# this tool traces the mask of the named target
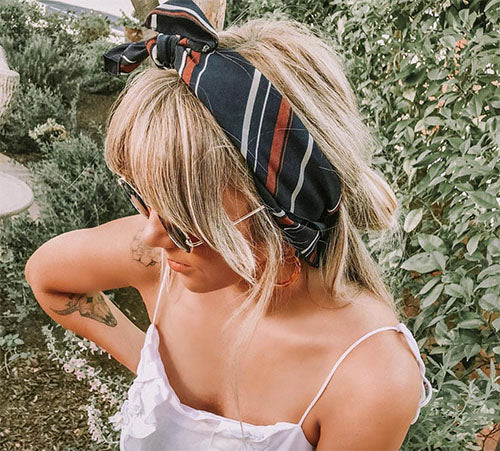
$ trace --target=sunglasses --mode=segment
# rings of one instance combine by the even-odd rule
[[[174,226],[159,216],[158,215],[160,221],[172,242],[178,247],[186,252],[190,253],[192,248],[204,243],[200,240],[194,239],[194,241],[178,227]],[[139,213],[146,218],[150,218],[150,209],[136,189],[121,176],[118,180],[119,187],[121,186],[126,197],[130,200],[132,204]],[[236,225],[265,208],[265,206],[263,205],[259,207],[233,222],[233,225]]]

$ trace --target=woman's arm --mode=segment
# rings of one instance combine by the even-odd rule
[[[146,334],[124,315],[103,292],[75,293],[48,293],[33,289],[36,298],[43,310],[55,321],[75,333],[92,341],[112,355],[117,360],[132,372],[137,375],[137,368],[140,358],[140,353]]]
[[[38,249],[29,259],[26,266],[26,277],[39,304],[49,316],[64,327],[92,341],[107,351],[117,360],[133,372],[136,373],[145,334],[138,328],[112,303],[102,291],[127,286],[135,286],[143,295],[156,286],[159,274],[159,259],[153,249],[145,247],[141,244],[140,235],[144,221],[139,215],[115,220],[95,228],[72,231],[53,238]]]

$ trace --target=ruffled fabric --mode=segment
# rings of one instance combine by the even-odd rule
[[[166,381],[166,377],[161,360],[157,359],[159,339],[158,332],[155,326],[152,323],[147,330],[144,345],[141,351],[141,357],[138,365],[136,378],[128,391],[128,396],[122,405],[120,412],[116,419],[118,423],[122,425],[122,432],[136,438],[145,438],[156,430],[159,419],[155,411],[156,407],[166,401],[169,395],[169,391]]]

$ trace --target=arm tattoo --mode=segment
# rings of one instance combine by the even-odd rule
[[[131,253],[133,260],[137,261],[147,267],[154,266],[160,262],[160,252],[159,248],[152,248],[144,244],[141,237],[142,231],[141,229],[135,236],[132,241],[131,246]]]
[[[101,293],[90,294],[70,294],[69,299],[66,305],[66,309],[60,310],[50,309],[61,315],[68,315],[76,311],[79,311],[81,316],[93,319],[111,327],[116,327],[117,322],[105,300],[104,295]]]

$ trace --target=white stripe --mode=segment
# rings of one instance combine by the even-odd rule
[[[158,9],[174,11],[178,10],[185,11],[197,18],[205,27],[216,35],[218,35],[217,34],[216,30],[212,27],[210,23],[207,22],[193,10],[189,8],[179,6],[164,4],[162,4],[155,9]]]
[[[133,61],[126,57],[127,56],[122,55],[122,57],[125,61],[126,60],[127,63],[132,64],[136,63],[136,61]]]
[[[278,211],[280,212],[276,212],[272,210],[271,209],[271,214],[272,214],[277,217],[281,217],[285,216],[285,214],[284,210]]]
[[[158,45],[154,44],[151,50],[151,57],[157,66],[163,67],[163,64],[158,60],[157,55],[157,46]]]
[[[181,63],[178,73],[179,73],[180,77],[182,77],[182,74],[186,63],[187,53],[187,49],[183,51]]]
[[[315,238],[308,247],[304,250],[303,250],[299,252],[305,256],[307,255],[308,251],[312,249],[312,248],[317,242],[320,236],[320,234],[321,233],[317,232],[317,236]]]
[[[209,57],[210,57],[213,52],[208,54],[207,55],[205,59],[205,63],[203,68],[199,73],[196,83],[195,88],[195,94],[198,98],[198,88],[201,77],[205,70],[206,70]]]
[[[150,27],[152,30],[156,30],[157,26],[157,15],[155,14],[154,13],[151,17],[151,23]]]
[[[248,97],[247,101],[242,130],[241,150],[240,150],[244,158],[246,159],[248,148],[248,142],[249,130],[258,87],[261,78],[261,74],[256,68],[255,70],[251,87]]]
[[[296,230],[300,229],[301,225],[302,224],[297,224],[296,226],[290,227],[284,227],[283,230],[287,231],[292,230]]]
[[[340,193],[340,196],[338,201],[335,207],[332,209],[331,210],[327,209],[327,212],[330,213],[336,210],[338,206],[340,203],[342,197],[342,193]]]
[[[258,151],[260,139],[261,131],[264,115],[271,86],[271,83],[268,79],[268,86],[264,102],[262,109],[257,138],[255,147],[254,174],[256,171],[257,164],[258,158]]]
[[[292,194],[291,199],[290,211],[293,213],[295,212],[295,204],[296,198],[301,189],[303,185],[305,168],[309,160],[312,153],[313,139],[309,133],[309,138],[307,148],[302,160],[301,163],[299,176],[297,184]]]

